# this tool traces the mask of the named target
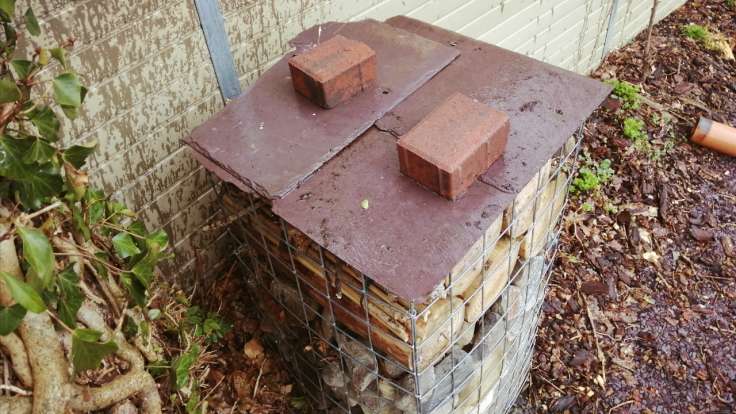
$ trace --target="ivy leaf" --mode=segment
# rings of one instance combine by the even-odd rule
[[[20,91],[17,86],[14,80],[10,78],[0,79],[0,103],[6,103],[18,101],[21,97]]]
[[[63,151],[62,157],[64,161],[68,162],[73,165],[76,169],[80,169],[85,163],[87,158],[96,148],[97,144],[94,140],[86,144],[80,145],[74,145],[70,147]]]
[[[88,189],[85,195],[85,198],[87,202],[88,210],[88,223],[92,225],[96,224],[102,220],[106,214],[105,197],[104,193],[99,190],[95,189]]]
[[[0,136],[0,176],[10,180],[15,186],[23,206],[27,209],[39,208],[44,200],[58,194],[63,188],[63,181],[58,172],[50,168],[39,168],[35,165],[29,166],[22,161],[26,152],[30,150],[31,140],[27,139],[16,139],[6,136]]]
[[[40,27],[36,17],[31,7],[29,7],[24,15],[27,29],[32,36],[36,36],[40,34]]]
[[[74,119],[77,115],[77,110],[81,105],[86,94],[87,90],[81,83],[77,75],[72,72],[66,72],[57,76],[53,81],[54,98],[56,102],[62,109],[69,119]]]
[[[42,106],[35,109],[29,114],[30,122],[37,128],[40,135],[50,141],[55,141],[59,138],[60,122],[56,115],[50,107],[46,106]]]
[[[105,203],[101,201],[95,201],[90,204],[88,210],[88,220],[90,225],[97,224],[104,217],[105,213]]]
[[[14,300],[20,305],[29,311],[36,313],[40,313],[46,311],[46,306],[38,292],[30,285],[16,278],[11,274],[4,272],[0,272],[0,277],[4,281]]]
[[[75,373],[89,369],[94,369],[98,367],[103,358],[117,351],[118,347],[114,341],[100,342],[101,332],[90,329],[76,328],[72,335],[72,360]]]
[[[74,201],[81,200],[85,194],[89,180],[87,172],[78,169],[68,162],[64,162],[63,166],[65,173],[65,177],[68,188],[72,190],[74,197]],[[68,197],[71,197],[71,194],[67,194]]]
[[[66,58],[66,51],[64,48],[59,47],[50,49],[50,53],[53,58],[55,59],[62,65],[64,69],[68,69],[68,62]]]
[[[143,307],[147,304],[146,294],[146,289],[140,281],[129,273],[123,273],[120,277],[122,283],[128,291],[136,305]]]
[[[53,254],[53,250],[49,241],[45,234],[41,231],[35,228],[27,227],[17,227],[17,232],[23,243],[23,255],[38,279],[40,286],[34,286],[43,290],[50,285],[53,276],[55,260]]]
[[[165,250],[168,245],[169,240],[168,235],[164,230],[159,230],[155,232],[150,234],[146,238],[146,242],[148,250],[154,250],[154,249],[158,252]]]
[[[40,48],[39,51],[39,59],[38,61],[41,66],[44,66],[48,64],[49,60],[49,50],[46,48]]]
[[[162,253],[168,245],[168,235],[162,229],[148,235],[145,240],[146,248],[146,254],[133,265],[131,271],[143,285],[147,289],[153,279],[156,264],[164,257]]]
[[[74,226],[78,233],[82,235],[85,240],[90,240],[91,235],[89,227],[85,221],[81,210],[76,204],[72,204],[71,208],[72,212],[72,218]]]
[[[148,288],[154,276],[154,271],[157,260],[156,255],[152,255],[150,250],[146,255],[137,262],[135,264],[131,269],[132,274],[133,273],[143,286],[146,290]]]
[[[33,138],[33,143],[29,149],[24,155],[22,161],[27,164],[37,163],[44,164],[51,160],[51,158],[54,154],[55,150],[51,145],[41,139],[37,138]]]
[[[15,59],[10,62],[17,75],[19,79],[26,79],[31,72],[33,68],[33,64],[31,61],[22,59]]]
[[[141,253],[140,249],[136,245],[130,234],[124,232],[120,232],[112,238],[113,245],[115,250],[119,257],[124,259]]]
[[[2,10],[7,16],[8,17],[12,19],[14,15],[15,5],[15,0],[0,0],[0,10]]]
[[[0,309],[0,336],[7,335],[15,330],[26,315],[26,309],[22,306],[18,304],[14,304],[14,305]]]
[[[71,264],[59,274],[57,286],[59,290],[58,307],[59,318],[68,326],[74,328],[76,325],[76,315],[83,301],[84,297],[79,284],[80,278],[73,269]]]
[[[189,382],[189,371],[199,357],[200,349],[197,344],[193,344],[191,348],[186,352],[180,355],[173,361],[172,365],[175,375],[175,389],[180,390],[186,386]]]

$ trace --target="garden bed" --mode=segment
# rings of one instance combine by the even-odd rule
[[[736,332],[734,328],[736,304],[736,159],[688,143],[693,126],[701,115],[732,125],[736,124],[736,65],[685,34],[696,24],[721,33],[732,42],[736,33],[736,6],[726,1],[692,1],[653,27],[649,60],[645,60],[646,32],[629,45],[610,55],[593,76],[603,80],[620,79],[641,87],[638,110],[611,99],[588,120],[583,150],[589,156],[588,167],[602,183],[572,197],[564,226],[560,258],[551,280],[537,341],[530,386],[517,404],[522,412],[733,412],[736,393]],[[610,172],[604,168],[610,159]]]

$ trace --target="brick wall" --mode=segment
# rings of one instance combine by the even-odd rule
[[[165,228],[172,236],[178,255],[172,264],[164,269],[169,274],[191,270],[196,257],[200,257],[209,269],[227,252],[227,238],[216,232],[201,231],[202,226],[217,217],[215,194],[204,171],[180,144],[180,139],[223,106],[216,80],[192,0],[18,0],[18,12],[22,13],[30,2],[34,7],[45,32],[38,42],[43,45],[70,35],[79,40],[71,60],[90,88],[83,115],[73,124],[64,124],[65,141],[70,142],[98,139],[100,149],[92,160],[90,169],[93,182],[138,210],[148,226]],[[578,72],[586,72],[597,66],[602,57],[612,0],[219,0],[242,87],[247,86],[286,51],[287,41],[303,29],[324,21],[370,18],[382,19],[398,14],[404,14],[493,43]],[[651,0],[619,0],[611,47],[619,47],[647,26]],[[665,16],[685,0],[662,0],[659,17]]]

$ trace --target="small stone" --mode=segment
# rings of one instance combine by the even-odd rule
[[[257,338],[253,338],[245,344],[244,349],[245,356],[249,359],[256,359],[260,358],[263,354],[264,350],[263,346]]]

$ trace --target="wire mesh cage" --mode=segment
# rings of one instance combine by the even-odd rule
[[[276,327],[273,340],[292,369],[292,373],[319,410],[331,412],[398,413],[505,413],[515,400],[528,373],[540,309],[556,251],[560,221],[582,134],[578,132],[539,170],[429,297],[422,301],[407,300],[397,296],[341,260],[273,212],[269,200],[231,186],[221,186],[222,204],[229,216],[238,218],[229,230],[240,245],[236,255],[249,276],[249,289],[263,317]]]

